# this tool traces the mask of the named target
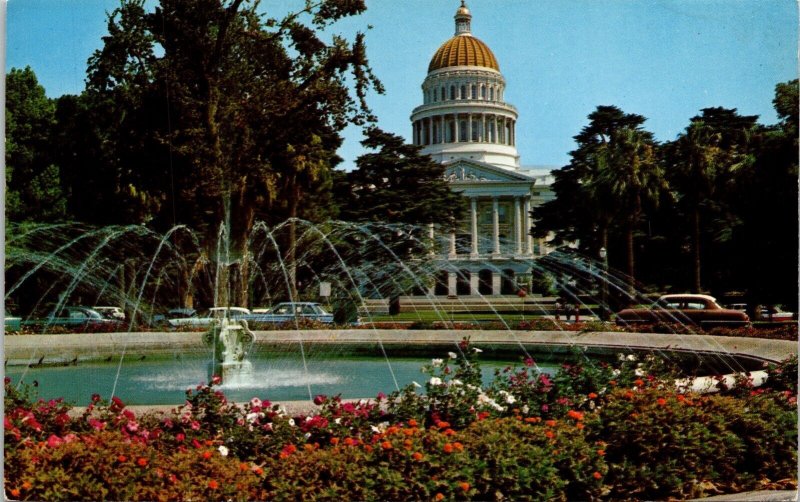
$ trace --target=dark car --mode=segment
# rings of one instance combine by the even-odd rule
[[[333,315],[324,310],[319,303],[309,302],[286,302],[280,303],[269,309],[254,309],[253,313],[249,315],[238,317],[253,323],[265,323],[276,324],[294,321],[305,320],[314,321],[327,324],[333,323]]]
[[[713,327],[718,326],[737,327],[749,325],[750,319],[746,314],[738,310],[728,309],[722,307],[717,303],[715,298],[708,295],[696,294],[671,294],[662,296],[651,307],[626,309],[617,313],[616,322],[621,325],[661,322],[673,322],[697,325],[703,327]]]
[[[91,332],[95,331],[100,332],[106,332],[118,330],[123,328],[125,323],[117,319],[109,319],[90,307],[76,306],[67,306],[51,313],[46,319],[34,321],[37,325],[42,325],[46,328],[56,326],[68,328],[75,331]]]

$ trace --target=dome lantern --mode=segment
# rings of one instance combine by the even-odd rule
[[[471,32],[470,22],[472,17],[469,10],[465,4],[465,0],[461,0],[461,6],[457,10],[455,16],[455,27],[456,25],[455,35],[470,34]]]

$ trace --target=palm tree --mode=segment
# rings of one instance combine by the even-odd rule
[[[662,168],[655,156],[655,144],[652,134],[634,125],[627,125],[613,131],[608,141],[600,146],[597,153],[597,170],[589,185],[596,198],[607,201],[606,207],[621,224],[625,237],[627,273],[630,278],[632,288],[635,276],[635,248],[634,244],[635,232],[647,205],[657,206],[661,193],[667,190]]]
[[[690,124],[668,150],[670,180],[676,189],[679,201],[690,218],[693,280],[691,289],[698,293],[702,291],[702,265],[703,215],[720,209],[722,190],[740,169],[752,162],[752,156],[748,153],[750,137],[756,125],[756,116],[739,116],[734,109],[709,108],[702,110],[702,115],[692,118]]]

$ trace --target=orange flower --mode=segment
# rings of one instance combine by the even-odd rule
[[[15,488],[10,490],[10,495],[15,498],[19,497],[20,495],[20,490]]]
[[[631,399],[634,397],[634,393],[631,391],[629,390],[624,393],[623,397],[630,400]]]
[[[249,466],[245,463],[240,463],[239,466],[239,470],[243,472],[245,472],[249,470]]]
[[[595,471],[592,475],[595,479],[601,479],[602,477],[602,476],[599,472]]]
[[[364,445],[364,450],[368,452],[372,452],[373,451],[373,447],[371,445],[367,444]]]
[[[257,475],[262,475],[264,471],[263,470],[261,467],[255,467],[253,470],[253,472]]]
[[[127,461],[127,457],[124,455],[119,455],[117,458],[118,462],[122,463]]]
[[[598,449],[597,452],[598,455],[600,456],[604,456],[606,452],[602,449]]]
[[[450,443],[445,443],[443,447],[443,450],[444,452],[449,454],[453,452],[454,448],[452,444]]]
[[[413,443],[410,439],[406,439],[403,443],[406,450],[408,450],[412,449],[413,445]]]
[[[579,422],[580,423],[576,423],[575,427],[580,430],[581,430],[585,427],[584,424]]]
[[[556,420],[548,420],[544,422],[546,423],[545,424],[550,427],[554,427],[556,424]]]
[[[467,482],[461,482],[460,481],[459,486],[462,490],[466,492],[467,491],[470,489],[470,484]]]
[[[609,385],[614,386],[618,385],[617,384],[616,380],[610,380],[609,383]]]
[[[208,439],[204,441],[204,444],[207,446],[211,446],[213,445],[213,441]]]
[[[640,379],[638,379],[634,381],[634,383],[637,387],[641,387],[644,386],[644,381]]]
[[[338,437],[332,437],[330,440],[330,444],[335,445],[337,445],[339,442],[340,441]]]
[[[545,436],[550,439],[554,438],[555,434],[552,431],[548,430],[545,432]]]
[[[660,406],[664,406],[667,404],[667,400],[664,398],[658,398],[657,400],[657,404]]]
[[[386,434],[389,435],[396,434],[398,433],[400,429],[397,427],[395,426],[391,426],[387,429]]]
[[[216,490],[219,486],[218,482],[212,479],[208,483],[208,488],[214,490]]]
[[[599,396],[596,393],[592,392],[588,394],[588,398],[591,399],[595,399]]]
[[[455,435],[455,431],[453,429],[447,428],[449,429],[445,429],[443,432],[444,435],[449,436]]]
[[[412,454],[412,458],[415,460],[420,461],[424,458],[423,457],[422,453],[418,452],[416,452]]]
[[[344,439],[344,444],[347,446],[352,446],[358,443],[352,438],[348,437]]]
[[[416,420],[412,418],[407,421],[407,424],[412,427],[417,427],[418,424]]]
[[[676,400],[679,402],[684,402],[686,398],[685,397],[683,394],[679,394],[676,396]]]
[[[463,451],[464,447],[462,446],[464,445],[459,442],[454,442],[453,445],[454,449],[455,449],[458,451]]]
[[[444,421],[440,421],[435,425],[441,429],[445,429],[450,427],[450,425],[448,422]]]
[[[304,444],[304,449],[309,452],[314,450],[315,449],[313,444],[309,444],[308,443]]]
[[[30,482],[26,481],[24,481],[22,485],[22,489],[27,490],[29,490],[31,487],[32,489],[32,484]]]
[[[140,467],[144,467],[148,464],[148,460],[146,458],[140,457],[139,459],[138,457],[137,463]]]
[[[445,498],[443,494],[441,493],[437,493],[434,498],[435,498],[436,501],[440,501],[444,499]]]
[[[403,429],[403,434],[407,436],[411,436],[415,434],[416,430],[412,428],[407,428],[409,429]]]
[[[527,423],[536,423],[538,417],[527,417],[523,420]]]
[[[391,442],[389,441],[385,441],[381,443],[381,447],[385,450],[389,450],[393,448],[393,446]]]
[[[210,451],[204,451],[201,456],[205,460],[211,458],[212,454]]]
[[[585,415],[581,412],[574,410],[569,410],[567,414],[569,417],[577,421],[579,421],[583,420],[584,416]]]

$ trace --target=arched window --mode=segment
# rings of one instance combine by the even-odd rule
[[[471,87],[471,98],[473,99],[477,99],[477,87],[473,84]]]
[[[441,88],[441,98],[443,101],[446,100],[446,89],[443,85]]]
[[[460,99],[466,99],[467,94],[466,93],[466,87],[467,86],[463,85],[460,88]]]
[[[456,98],[456,88],[454,85],[450,87],[450,98],[451,100],[455,100]]]

